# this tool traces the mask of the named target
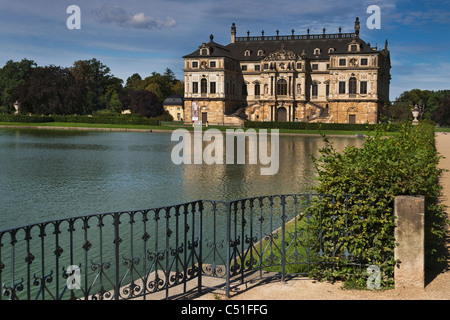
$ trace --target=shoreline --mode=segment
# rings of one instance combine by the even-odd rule
[[[129,128],[87,127],[77,127],[53,126],[31,125],[0,125],[0,129],[27,129],[50,130],[79,131],[93,131],[116,132],[138,132],[149,133],[172,132],[175,130],[180,128],[177,127],[173,129],[147,129]],[[366,134],[358,132],[355,132],[355,134],[347,134],[349,133],[341,134],[336,133],[330,134],[325,134],[326,136],[331,137],[344,137],[361,138],[365,138]],[[320,136],[322,133],[308,133],[286,132],[280,132],[279,135],[289,135],[312,136]]]

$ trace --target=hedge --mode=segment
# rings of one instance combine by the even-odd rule
[[[108,116],[79,116],[77,115],[61,116],[56,115],[52,116],[48,116],[13,114],[0,114],[0,122],[8,122],[31,123],[63,122],[70,123],[86,123],[109,124],[139,125],[152,125],[156,126],[160,124],[158,119],[154,119],[142,117],[126,115]]]
[[[399,131],[402,125],[402,124],[395,123],[371,124],[355,124],[333,123],[320,123],[298,122],[262,122],[246,121],[244,125],[245,128],[275,129],[283,129],[306,130],[336,130],[359,131],[374,130],[381,126],[385,131],[392,132]]]
[[[378,266],[382,273],[381,286],[387,288],[393,286],[394,267],[399,261],[394,260],[395,239],[394,234],[395,222],[392,210],[394,198],[399,195],[423,195],[426,200],[426,250],[429,261],[445,260],[445,239],[448,233],[446,216],[444,208],[439,202],[441,189],[439,178],[442,172],[438,167],[440,157],[435,146],[434,125],[427,123],[422,123],[417,126],[403,125],[397,136],[386,138],[384,130],[378,129],[375,135],[367,139],[361,148],[347,146],[342,152],[337,152],[329,141],[325,137],[326,145],[320,150],[321,156],[314,159],[319,184],[314,190],[321,194],[333,194],[337,200],[332,204],[321,203],[315,209],[319,212],[328,212],[320,222],[324,236],[322,240],[324,244],[331,243],[333,239],[338,238],[341,246],[335,258],[328,259],[325,264],[317,264],[315,277],[337,280],[339,279],[358,287],[366,287],[367,274],[356,274],[354,269],[348,264],[348,260],[337,257],[348,248],[369,264]],[[346,193],[364,196],[352,212],[346,209],[345,200],[340,197]],[[336,233],[335,228],[338,224],[349,226],[345,234]]]

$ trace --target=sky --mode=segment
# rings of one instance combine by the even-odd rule
[[[19,61],[25,58],[35,61],[40,66],[55,65],[69,68],[75,61],[95,58],[110,68],[111,74],[124,80],[136,72],[144,78],[155,72],[163,73],[169,67],[179,79],[183,79],[183,56],[194,51],[213,34],[215,42],[224,45],[230,44],[230,29],[233,22],[237,26],[237,36],[260,35],[263,29],[267,36],[276,34],[277,29],[281,35],[290,35],[293,28],[296,34],[305,34],[309,27],[311,34],[321,34],[324,27],[327,33],[337,33],[340,26],[343,32],[353,32],[355,17],[359,17],[361,25],[360,37],[365,41],[382,49],[387,39],[391,57],[391,75],[390,100],[395,100],[402,92],[413,89],[442,90],[450,88],[450,1],[369,0],[260,0],[256,1],[240,0],[89,0],[0,0],[0,68],[9,60]],[[380,9],[379,24],[376,28],[371,27],[374,11],[368,11],[369,7],[374,5]],[[73,5],[79,7],[79,15],[68,8]]]

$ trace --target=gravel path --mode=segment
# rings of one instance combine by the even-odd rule
[[[427,269],[427,282],[424,289],[397,288],[390,290],[374,291],[376,290],[349,290],[343,289],[341,283],[318,282],[307,278],[297,277],[290,279],[286,282],[282,284],[279,280],[265,281],[261,281],[255,280],[241,286],[232,291],[231,300],[342,300],[450,300],[450,268],[431,267]],[[440,163],[440,168],[445,168],[450,170],[450,134],[442,133],[436,133],[436,139],[438,152],[445,157]],[[443,188],[442,202],[449,207],[447,214],[450,210],[450,172],[444,172],[441,181]],[[203,300],[226,299],[223,291],[216,291],[199,296],[196,300]]]

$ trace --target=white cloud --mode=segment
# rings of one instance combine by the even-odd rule
[[[95,14],[99,22],[104,23],[113,23],[119,26],[128,27],[148,29],[166,27],[172,27],[176,25],[175,19],[171,17],[168,17],[164,20],[158,20],[153,17],[149,16],[142,12],[137,13],[133,15],[128,13],[126,10],[116,5],[106,4],[100,8],[95,10]]]

